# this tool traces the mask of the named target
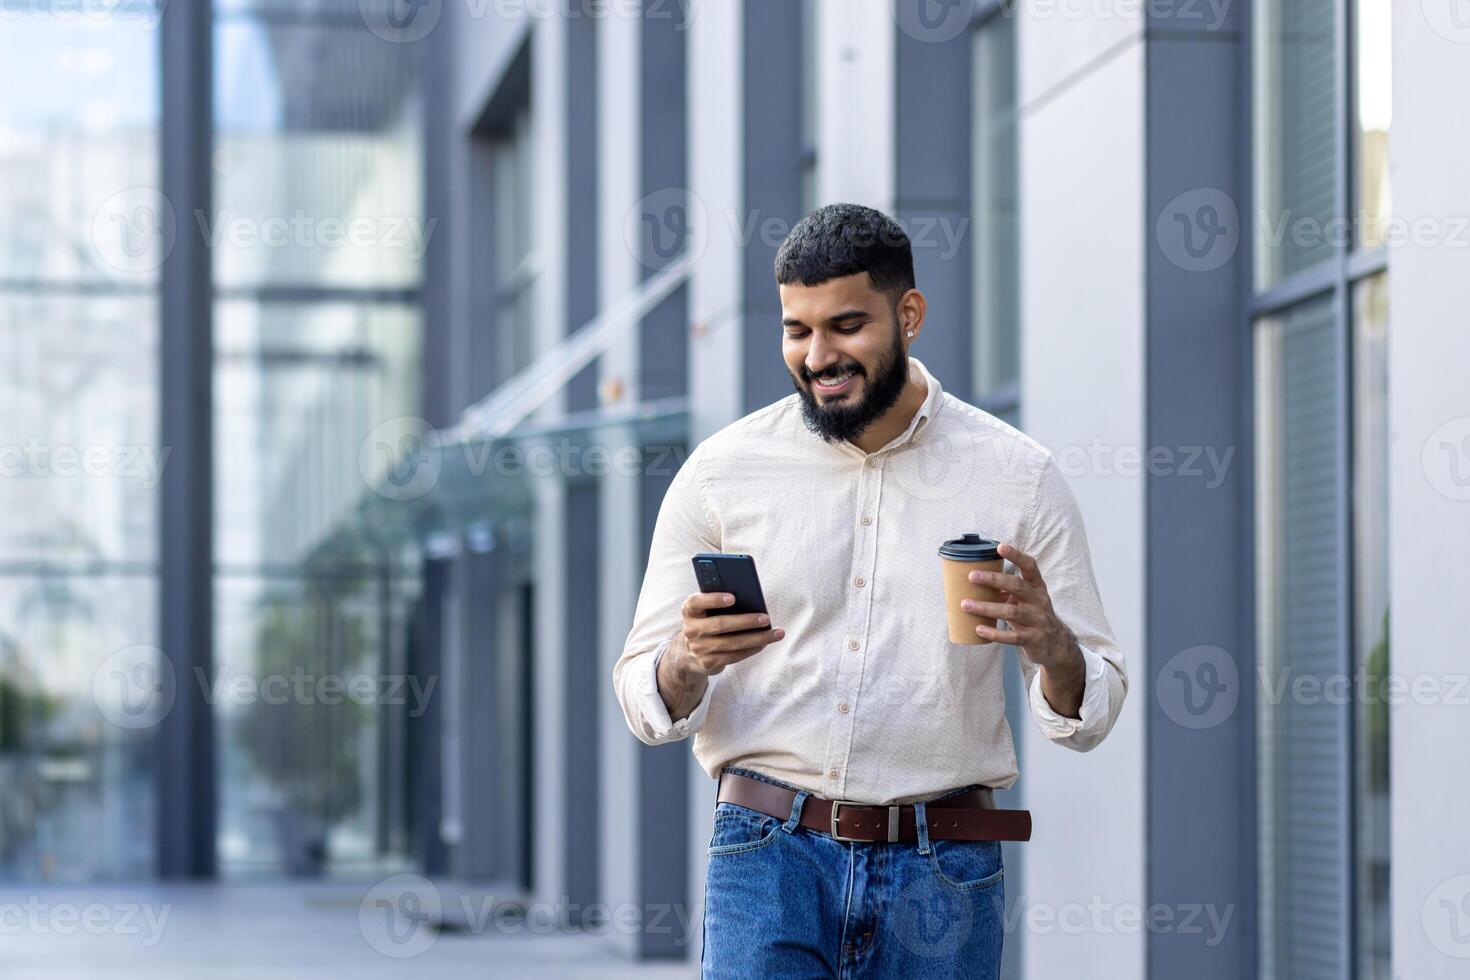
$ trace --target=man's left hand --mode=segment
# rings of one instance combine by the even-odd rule
[[[1068,718],[1080,719],[1080,709],[1085,687],[1085,662],[1074,635],[1055,613],[1045,582],[1033,557],[1008,544],[999,544],[998,552],[1020,572],[1019,576],[999,572],[973,571],[968,574],[971,582],[997,589],[1002,602],[961,601],[964,610],[1005,621],[1009,629],[976,625],[976,632],[981,638],[1018,647],[1028,659],[1039,666],[1042,693],[1053,710]]]
[[[964,600],[961,605],[965,611],[1002,620],[1009,628],[976,625],[977,634],[987,640],[1019,647],[1033,663],[1041,667],[1068,668],[1080,663],[1081,657],[1075,636],[1056,614],[1044,580],[1033,557],[1008,544],[1000,544],[998,551],[1019,571],[1020,575],[986,571],[969,572],[969,581],[998,590],[1002,602]]]

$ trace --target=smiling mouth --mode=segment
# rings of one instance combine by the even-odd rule
[[[852,381],[856,377],[856,373],[850,371],[831,379],[812,379],[813,388],[827,392],[839,392],[847,389]]]

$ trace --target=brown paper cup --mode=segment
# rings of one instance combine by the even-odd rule
[[[974,630],[977,625],[996,626],[996,618],[965,612],[960,603],[965,599],[989,602],[1001,602],[1000,593],[990,587],[969,582],[968,576],[971,571],[980,570],[1000,572],[1003,567],[1003,559],[984,561],[955,560],[941,557],[948,625],[949,640],[954,643],[979,645],[991,642],[979,636]]]

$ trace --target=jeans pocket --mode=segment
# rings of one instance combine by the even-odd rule
[[[1003,873],[1000,842],[996,841],[970,841],[930,840],[930,858],[935,875],[947,886],[962,890],[981,889],[1002,881]]]
[[[714,829],[707,852],[709,856],[734,854],[761,848],[772,842],[783,823],[768,815],[733,803],[721,802],[716,808]]]

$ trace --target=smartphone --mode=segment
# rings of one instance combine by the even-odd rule
[[[698,553],[692,559],[699,590],[704,593],[728,592],[734,595],[736,601],[729,606],[706,610],[706,616],[751,613],[768,613],[753,558],[745,554]]]

